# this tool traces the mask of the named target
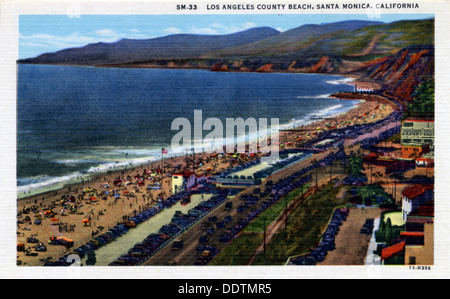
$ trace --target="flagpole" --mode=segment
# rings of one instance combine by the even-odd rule
[[[161,149],[162,163],[162,167],[161,171],[163,174],[164,168],[164,148]]]

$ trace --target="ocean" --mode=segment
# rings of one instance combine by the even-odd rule
[[[178,131],[171,131],[171,123],[177,118],[188,118],[193,125],[194,110],[201,110],[203,119],[215,117],[225,122],[225,118],[268,118],[278,118],[281,127],[287,128],[311,122],[318,118],[338,114],[353,108],[358,101],[333,99],[328,96],[334,92],[354,90],[345,77],[318,74],[214,72],[203,70],[118,68],[105,68],[65,66],[33,65],[19,64],[18,70],[17,115],[17,174],[18,196],[60,187],[67,182],[73,182],[86,178],[95,173],[149,162],[161,158],[161,148],[167,148],[171,156],[171,140]]]

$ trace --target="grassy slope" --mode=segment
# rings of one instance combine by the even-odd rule
[[[300,205],[289,215],[287,229],[283,229],[276,234],[268,246],[267,244],[266,254],[261,254],[255,257],[253,265],[283,265],[289,257],[307,252],[317,245],[335,207],[340,206],[345,203],[337,198],[338,189],[329,185],[307,199]],[[256,250],[263,240],[263,233],[252,232],[242,234],[231,242],[217,257],[215,257],[210,265],[244,265]],[[288,196],[293,199],[299,194],[299,190],[294,190]],[[280,199],[281,206],[284,206],[284,200]]]
[[[253,43],[237,47],[233,47],[210,53],[204,56],[207,58],[239,57],[244,58],[273,57],[289,59],[297,59],[303,57],[319,57],[329,55],[338,56],[355,60],[363,60],[365,61],[383,56],[389,55],[405,47],[416,44],[434,44],[434,20],[412,20],[410,21],[400,21],[387,24],[367,26],[356,30],[336,30],[320,31],[316,29],[303,30],[295,29],[287,31],[276,36]],[[357,55],[366,49],[377,35],[379,36],[372,50],[363,57],[355,57],[351,58],[351,55]]]

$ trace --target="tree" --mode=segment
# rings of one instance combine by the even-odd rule
[[[407,108],[404,115],[404,118],[413,117],[434,118],[435,109],[434,111],[435,100],[434,98],[435,92],[434,79],[430,79],[424,81],[418,85],[415,91],[414,90],[412,101],[408,103]]]
[[[362,169],[363,165],[363,161],[362,157],[355,154],[352,154],[349,159],[349,163],[350,169],[351,174],[356,177],[360,176]]]
[[[385,225],[385,240],[387,245],[389,245],[391,241],[392,227],[392,223],[390,218],[388,218]]]

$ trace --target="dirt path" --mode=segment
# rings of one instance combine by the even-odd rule
[[[376,44],[376,43],[381,36],[383,34],[378,34],[373,38],[365,49],[363,49],[360,53],[354,54],[350,54],[346,56],[357,57],[362,57],[370,54],[374,48]]]

